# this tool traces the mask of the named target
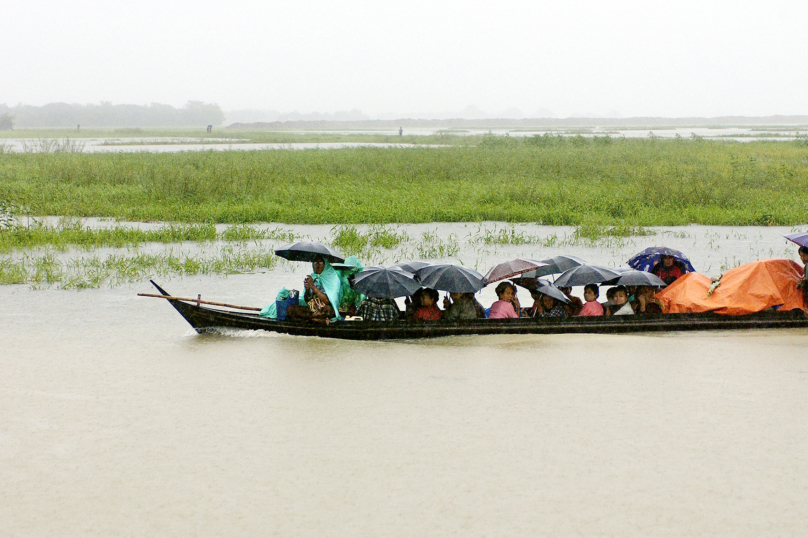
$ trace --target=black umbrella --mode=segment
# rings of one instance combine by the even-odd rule
[[[438,264],[425,267],[416,272],[416,276],[420,281],[422,286],[429,288],[456,293],[473,293],[483,288],[484,284],[483,276],[473,270],[460,266],[449,264]]]
[[[525,277],[538,277],[555,274],[562,273],[574,267],[586,264],[586,261],[580,258],[573,256],[560,255],[541,260],[541,262],[547,264],[547,265],[536,270],[522,274]]]
[[[620,273],[607,268],[593,265],[579,265],[566,271],[555,280],[554,284],[558,287],[584,286],[588,284],[598,284],[618,277]]]
[[[610,285],[640,286],[664,287],[668,285],[661,279],[654,274],[638,270],[627,270],[621,272],[617,278],[604,282],[605,284]]]
[[[547,283],[543,283],[535,290],[541,293],[547,295],[565,304],[570,303],[570,300],[562,291],[552,284]]]
[[[546,265],[545,263],[532,260],[520,259],[515,259],[498,264],[487,272],[484,278],[486,285],[496,281],[502,280],[533,271]]]
[[[414,273],[423,268],[432,265],[426,262],[416,261],[410,262],[401,262],[393,265],[393,267],[398,267],[406,271]]]
[[[411,295],[421,288],[421,284],[415,278],[414,274],[395,266],[393,267],[368,267],[354,276],[353,289],[370,297],[383,298],[392,298]]]
[[[274,251],[275,254],[290,261],[305,261],[312,262],[315,258],[320,257],[332,263],[340,263],[344,262],[344,258],[336,251],[326,246],[319,243],[306,241],[300,241],[282,246]]]

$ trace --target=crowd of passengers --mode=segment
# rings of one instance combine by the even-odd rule
[[[600,290],[594,283],[584,287],[585,302],[571,294],[571,288],[559,288],[570,301],[566,304],[535,289],[529,289],[534,303],[529,307],[522,307],[517,296],[516,286],[508,281],[499,283],[495,290],[498,298],[487,311],[476,299],[472,293],[450,293],[443,300],[443,310],[438,306],[439,292],[433,289],[423,288],[405,300],[406,310],[402,313],[394,299],[367,298],[356,308],[355,315],[371,321],[390,321],[405,319],[410,321],[467,320],[484,318],[501,319],[527,317],[550,318],[564,318],[572,316],[640,315],[662,313],[662,304],[654,295],[654,289],[649,286],[630,287],[616,286],[607,290],[605,302],[599,302]]]
[[[393,321],[397,320],[420,321],[490,319],[502,319],[526,317],[543,318],[565,318],[573,316],[610,316],[658,314],[663,312],[662,303],[654,295],[655,289],[649,286],[626,287],[616,286],[607,289],[605,301],[601,302],[599,285],[591,284],[584,287],[584,301],[570,294],[571,288],[558,288],[569,301],[563,302],[540,292],[537,279],[519,279],[520,284],[528,290],[534,303],[528,307],[523,307],[518,299],[516,286],[510,281],[500,282],[495,289],[498,299],[486,310],[471,293],[448,293],[439,307],[440,295],[436,289],[423,288],[405,299],[405,312],[400,310],[395,300],[382,298],[364,298],[358,304],[352,300],[358,296],[351,288],[348,275],[337,271],[321,258],[313,262],[313,273],[304,280],[304,301],[307,306],[290,306],[287,313],[290,318],[325,322],[336,315],[331,304],[338,303],[340,312],[369,321]],[[678,261],[664,255],[652,272],[670,284],[685,273]]]

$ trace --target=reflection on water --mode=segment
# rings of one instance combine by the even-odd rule
[[[808,332],[796,330],[630,335],[539,335],[463,337],[401,342],[353,342],[249,332],[236,335],[196,335],[167,303],[134,295],[149,288],[145,282],[128,287],[74,292],[0,286],[0,519],[4,535],[277,536],[566,536],[575,535],[662,536],[800,536],[808,515]],[[770,228],[724,230],[688,226],[685,236],[632,238],[629,246],[582,247],[570,251],[598,262],[659,241],[686,250],[697,264],[719,264],[723,250],[747,257],[763,247],[793,251]],[[268,274],[185,278],[166,283],[168,291],[205,294],[227,302],[262,305],[282,285],[295,284],[307,270],[304,264],[287,264]],[[523,245],[475,247],[484,263],[518,252],[547,256],[555,249]]]

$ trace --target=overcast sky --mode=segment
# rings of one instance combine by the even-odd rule
[[[426,0],[327,1],[267,1],[141,0],[129,2],[76,0],[66,1],[24,0],[4,3],[0,36],[0,103],[41,105],[50,102],[89,103],[164,103],[179,106],[190,100],[218,103],[224,110],[251,108],[304,113],[359,109],[368,114],[430,115],[474,106],[493,115],[514,108],[529,116],[550,111],[557,115],[688,116],[808,114],[808,1],[656,1],[652,0],[483,2]]]

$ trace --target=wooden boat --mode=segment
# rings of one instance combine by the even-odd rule
[[[588,333],[606,334],[687,331],[788,328],[808,328],[808,318],[802,310],[769,311],[740,316],[729,316],[710,313],[688,314],[668,314],[637,316],[579,317],[560,319],[555,318],[485,319],[461,321],[413,322],[400,321],[382,322],[341,321],[328,324],[293,321],[279,321],[262,317],[257,314],[238,312],[204,306],[193,301],[167,299],[198,333],[215,332],[223,329],[261,330],[300,336],[314,336],[354,340],[382,340],[411,339],[463,335]],[[162,288],[154,284],[162,295],[169,296]]]

